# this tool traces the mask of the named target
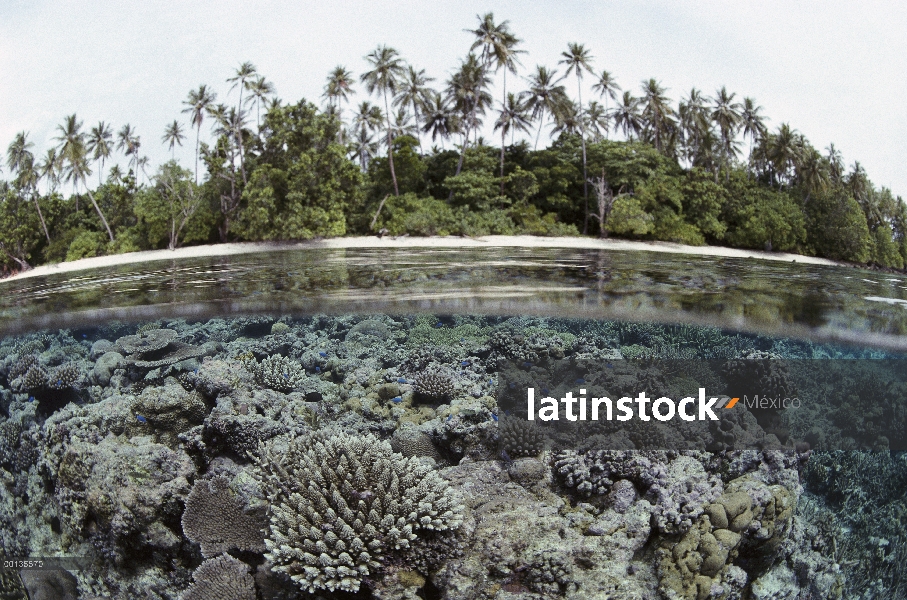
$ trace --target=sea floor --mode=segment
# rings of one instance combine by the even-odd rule
[[[3,557],[1,598],[278,599],[282,598],[539,599],[710,599],[907,598],[907,447],[907,393],[901,356],[879,350],[739,333],[699,326],[531,317],[362,314],[217,318],[194,322],[181,319],[29,333],[0,339],[0,553]],[[593,419],[562,398],[635,397],[638,390],[693,401],[700,388],[722,398],[757,391],[768,404],[742,400],[717,410],[721,419],[641,419]],[[539,407],[546,396],[557,400],[559,420],[543,420]]]

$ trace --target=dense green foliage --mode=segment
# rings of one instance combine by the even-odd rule
[[[139,136],[128,124],[115,135],[104,121],[86,132],[74,114],[58,126],[58,146],[37,158],[25,132],[18,134],[6,151],[7,182],[0,181],[0,269],[8,273],[42,263],[124,252],[220,241],[296,240],[345,235],[596,235],[792,252],[902,269],[907,265],[907,205],[888,190],[875,188],[858,162],[847,170],[833,144],[823,155],[786,123],[769,133],[754,101],[720,89],[712,99],[694,90],[674,107],[656,79],[643,81],[639,98],[619,88],[608,71],[595,75],[587,48],[573,43],[561,61],[571,78],[541,66],[526,78],[527,90],[494,100],[488,90],[498,70],[517,73],[518,38],[489,14],[481,18],[472,50],[440,93],[428,87],[431,78],[407,65],[392,48],[380,47],[366,58],[371,68],[360,80],[380,103],[365,102],[343,115],[356,78],[342,66],[332,70],[326,86],[324,110],[304,100],[288,105],[272,97],[274,87],[245,62],[229,80],[240,93],[237,105],[218,104],[214,92],[205,85],[190,93],[184,110],[197,137],[195,172],[171,160],[149,175]],[[593,75],[591,90],[616,106],[607,110],[595,100],[582,104],[582,74]],[[485,116],[492,117],[502,145],[494,147],[477,134]],[[183,144],[183,125],[174,120],[161,140],[171,148]],[[552,126],[550,146],[536,149],[534,144],[546,125]],[[116,149],[123,150],[127,165],[105,165]],[[577,102],[569,98],[565,85],[576,79]],[[435,146],[437,139],[458,142],[454,149]],[[205,122],[213,126],[209,142],[201,140]],[[58,189],[64,184],[73,185],[68,199]],[[745,159],[740,149],[747,140],[751,150]]]

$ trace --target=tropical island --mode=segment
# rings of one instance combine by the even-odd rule
[[[655,77],[623,90],[612,73],[597,65],[590,47],[571,42],[555,64],[532,66],[507,21],[496,22],[490,12],[478,17],[466,55],[445,81],[436,81],[389,46],[379,46],[365,57],[368,67],[359,75],[340,65],[329,72],[320,106],[306,100],[285,103],[275,95],[275,86],[246,61],[228,78],[222,95],[206,84],[192,90],[159,140],[171,149],[194,142],[196,164],[185,166],[173,159],[155,167],[143,153],[142,136],[127,123],[117,130],[103,120],[93,127],[72,113],[58,126],[55,146],[38,150],[24,130],[9,143],[0,188],[0,274],[7,275],[40,265],[122,253],[226,242],[292,241],[355,235],[465,236],[508,235],[611,237],[785,252],[894,269],[907,265],[907,205],[887,188],[876,188],[858,161],[848,168],[834,144],[820,151],[787,122],[770,131],[758,102],[721,87],[712,96],[695,88],[675,102]],[[483,127],[493,124],[495,140],[482,137]],[[502,82],[500,98],[490,94],[494,81]]]

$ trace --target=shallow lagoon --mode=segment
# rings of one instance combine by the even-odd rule
[[[901,451],[907,410],[902,364],[907,326],[907,278],[847,268],[637,252],[570,250],[311,250],[140,264],[0,283],[5,338],[0,343],[0,542],[5,558],[76,557],[61,570],[5,571],[5,588],[89,598],[691,598],[904,597],[907,464]],[[643,388],[679,397],[703,386],[718,393],[755,390],[768,397],[796,395],[808,404],[802,411],[737,407],[712,423],[526,422],[525,399],[529,386],[559,399],[569,391],[617,397]]]

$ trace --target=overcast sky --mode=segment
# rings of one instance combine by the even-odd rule
[[[29,131],[37,155],[54,143],[55,127],[74,111],[88,129],[102,119],[118,129],[127,122],[135,128],[154,167],[170,157],[160,140],[166,125],[176,119],[187,122],[181,106],[189,91],[204,83],[214,87],[222,101],[237,101],[225,81],[242,61],[251,61],[287,102],[305,98],[319,103],[327,72],[340,63],[359,75],[366,67],[363,57],[381,43],[391,46],[418,68],[425,68],[440,87],[468,50],[478,14],[493,11],[497,21],[506,19],[523,43],[523,76],[536,64],[554,66],[569,42],[583,42],[592,52],[595,70],[609,69],[622,87],[638,94],[642,79],[657,78],[675,101],[695,86],[710,96],[723,84],[740,98],[751,95],[763,108],[771,130],[786,121],[822,151],[833,141],[849,166],[858,159],[875,184],[907,196],[907,35],[907,3],[888,0],[871,2],[709,1],[459,1],[438,3],[410,0],[375,0],[335,3],[316,2],[216,0],[120,2],[108,0],[0,0],[0,141],[4,150],[17,131]],[[193,164],[193,135],[176,155],[188,168]],[[525,85],[509,76],[508,89],[518,92]],[[571,95],[575,93],[575,80],[565,82]],[[352,101],[367,98],[361,88]]]

